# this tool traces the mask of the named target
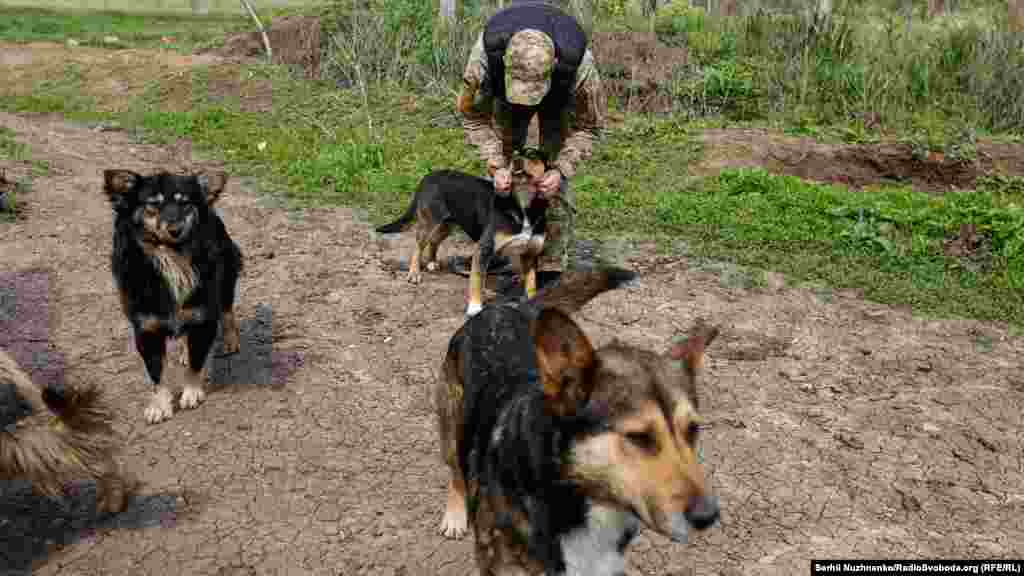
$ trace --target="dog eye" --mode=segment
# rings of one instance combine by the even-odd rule
[[[630,443],[639,448],[646,451],[654,451],[656,448],[656,442],[653,435],[648,432],[644,431],[642,432],[628,432],[624,435]]]

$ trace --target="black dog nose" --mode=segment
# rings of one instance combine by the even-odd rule
[[[702,496],[704,497],[691,497],[688,502],[688,507],[685,513],[687,520],[692,526],[698,530],[703,530],[713,525],[718,519],[720,514],[720,510],[717,497]]]

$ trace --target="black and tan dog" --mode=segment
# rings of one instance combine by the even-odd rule
[[[422,279],[421,266],[424,259],[428,271],[438,270],[437,249],[450,233],[452,224],[459,227],[477,244],[472,260],[466,316],[473,316],[482,308],[483,275],[496,255],[516,255],[519,261],[519,271],[529,296],[536,292],[538,259],[543,249],[546,220],[545,215],[549,200],[536,193],[534,182],[544,174],[547,165],[541,152],[527,149],[514,161],[513,192],[506,196],[496,195],[492,181],[453,170],[434,171],[422,179],[406,212],[396,221],[376,229],[378,233],[387,234],[403,232],[416,223],[416,242],[410,258],[408,280],[417,285]]]
[[[488,306],[464,324],[452,338],[434,391],[443,459],[451,470],[447,506],[440,529],[444,536],[458,538],[472,525],[475,534],[477,563],[481,574],[608,576],[624,574],[624,553],[642,524],[678,542],[686,540],[689,528],[702,530],[716,523],[719,513],[717,499],[706,494],[703,467],[695,444],[702,421],[698,411],[697,388],[705,347],[716,337],[717,329],[698,323],[688,337],[660,354],[615,342],[596,350],[569,315],[597,295],[631,278],[630,272],[606,271],[570,272],[526,302]]]
[[[0,349],[0,479],[27,479],[37,491],[50,497],[58,498],[69,481],[91,479],[97,483],[97,511],[115,513],[123,510],[130,483],[125,480],[114,457],[119,446],[113,426],[114,416],[99,388],[91,385],[78,387],[50,386],[43,388],[36,386],[8,353]]]
[[[205,398],[205,363],[216,337],[218,323],[223,327],[223,355],[239,352],[238,324],[233,311],[236,287],[242,268],[242,253],[230,238],[222,221],[212,207],[224,190],[227,178],[222,172],[180,175],[163,172],[146,177],[127,170],[105,170],[104,190],[115,211],[112,259],[112,272],[119,291],[124,312],[133,327],[136,347],[143,359],[148,377],[157,388],[144,414],[147,422],[156,423],[173,416],[173,398],[171,390],[161,382],[167,337],[179,337],[180,362],[188,367],[179,406],[186,409],[197,407]]]

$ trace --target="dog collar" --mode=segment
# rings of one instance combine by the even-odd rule
[[[529,368],[526,375],[528,384],[532,386],[538,385],[540,381],[538,371],[534,368]]]

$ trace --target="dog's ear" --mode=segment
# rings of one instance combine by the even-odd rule
[[[697,376],[703,366],[704,353],[707,346],[711,344],[720,332],[717,327],[706,324],[702,319],[698,319],[694,326],[686,337],[673,344],[667,353],[668,357],[676,361],[682,361],[687,372],[691,378],[691,382],[695,382]]]
[[[557,417],[572,417],[589,399],[593,386],[593,375],[595,360],[595,352],[589,340],[578,325],[566,314],[554,308],[543,309],[532,325],[531,330],[536,349],[536,355],[547,408],[551,414]]]
[[[142,176],[129,170],[117,169],[108,169],[103,171],[104,181],[104,191],[113,207],[118,208],[126,204],[129,194],[142,179]]]
[[[223,192],[228,178],[227,173],[217,171],[215,172],[203,172],[197,175],[199,184],[208,206],[212,206],[219,198]]]

